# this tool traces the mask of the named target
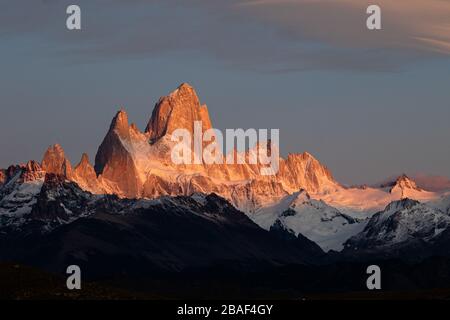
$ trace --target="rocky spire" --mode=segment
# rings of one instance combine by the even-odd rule
[[[86,153],[83,153],[80,161],[74,169],[73,172],[73,180],[78,183],[78,185],[84,189],[94,193],[101,191],[99,187],[96,173],[93,166],[92,166]]]
[[[95,170],[94,169],[92,165],[90,164],[88,155],[84,152],[80,161],[77,165],[74,170],[75,175],[81,177],[88,179],[89,178],[96,178]]]
[[[65,154],[63,149],[58,143],[49,147],[45,153],[42,162],[42,169],[48,173],[52,173],[64,176],[67,178],[70,178],[72,174],[72,167],[69,161],[66,159]]]
[[[182,83],[177,89],[167,96],[160,98],[154,109],[150,120],[145,130],[149,135],[152,142],[156,141],[167,134],[171,134],[175,129],[183,128],[188,130],[193,133],[194,131],[194,121],[202,121],[203,131],[204,131],[212,127],[208,111],[206,105],[201,105],[198,97],[193,87],[186,83]]]
[[[124,137],[128,135],[129,129],[128,116],[125,110],[121,109],[116,113],[116,114],[111,123],[110,127],[110,131],[114,131],[118,133],[120,136]]]
[[[26,182],[27,181],[33,181],[37,179],[43,178],[45,175],[45,173],[39,163],[33,160],[29,160],[22,170],[22,178],[21,176],[22,181]]]
[[[102,176],[102,178],[108,180],[114,184],[114,188],[117,189],[117,193],[126,197],[139,197],[141,186],[139,182],[138,173],[131,154],[125,144],[131,144],[130,131],[130,127],[128,123],[128,116],[124,110],[119,110],[111,122],[110,128],[98,150],[95,159],[95,170],[96,176]],[[83,170],[81,165],[80,170]]]

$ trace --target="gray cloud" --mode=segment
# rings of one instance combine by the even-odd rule
[[[141,58],[172,54],[188,54],[209,56],[233,67],[273,72],[284,72],[314,69],[329,69],[357,71],[395,71],[415,61],[432,58],[446,58],[450,56],[450,0],[380,0],[376,2],[382,7],[383,31],[368,31],[365,27],[365,10],[370,2],[365,0],[235,0],[220,1],[202,0],[175,0],[93,1],[79,0],[83,15],[83,31],[78,33],[65,30],[65,7],[73,1],[42,0],[36,1],[15,0],[4,3],[0,12],[0,37],[36,37],[54,44],[51,54],[64,59],[68,57],[75,60]]]

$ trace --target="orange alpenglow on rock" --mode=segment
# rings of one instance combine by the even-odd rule
[[[27,162],[27,164],[23,167],[22,174],[22,180],[23,182],[32,181],[43,178],[45,175],[45,171],[44,171],[39,163],[33,160],[31,160]]]
[[[313,198],[325,201],[328,205],[347,208],[352,211],[366,211],[375,212],[381,210],[390,202],[404,198],[419,200],[437,199],[438,194],[418,188],[414,181],[404,175],[386,185],[378,187],[346,187],[339,184],[328,169],[310,154],[306,152],[289,154],[286,158],[279,157],[279,170],[273,175],[261,175],[261,169],[266,165],[259,163],[245,163],[187,164],[175,164],[171,158],[171,152],[177,143],[171,139],[173,131],[182,128],[195,135],[195,123],[201,120],[203,133],[212,127],[207,108],[201,104],[195,91],[189,84],[183,84],[167,96],[160,98],[153,111],[145,131],[141,132],[135,124],[130,125],[127,113],[122,109],[114,116],[108,131],[97,151],[94,167],[90,162],[87,154],[83,154],[79,162],[73,170],[61,146],[57,144],[49,147],[43,158],[41,167],[37,162],[31,161],[25,165],[12,166],[6,170],[0,170],[0,186],[18,175],[24,181],[42,180],[46,172],[77,183],[82,189],[98,194],[112,194],[128,198],[153,198],[165,195],[171,196],[214,193],[225,198],[238,208],[247,213],[256,213],[262,208],[269,208],[278,210],[276,206],[289,196],[303,190]],[[264,149],[274,150],[270,141],[258,141],[257,145],[244,152],[245,159]],[[237,158],[238,152],[235,147],[231,154]]]
[[[138,171],[132,157],[132,152],[126,148],[133,145],[133,141],[140,141],[145,143],[146,138],[142,135],[139,140],[134,138],[135,129],[129,126],[127,113],[123,110],[120,110],[113,119],[111,123],[110,128],[99,148],[96,155],[94,168],[97,176],[106,182],[107,189],[122,196],[131,198],[140,197],[142,186],[138,179]]]
[[[184,83],[168,96],[160,98],[159,102],[155,106],[150,120],[145,130],[145,131],[153,142],[158,140],[164,136],[172,134],[175,129],[187,129],[190,133],[194,133],[194,125],[195,121],[201,121],[203,126],[202,130],[204,132],[212,127],[207,107],[206,105],[201,105],[198,97],[194,89],[188,84]]]
[[[4,184],[5,183],[7,178],[6,175],[6,170],[4,169],[0,169],[0,186]]]
[[[73,171],[73,179],[84,189],[95,193],[100,192],[98,185],[97,176],[95,172],[94,168],[89,161],[89,156],[84,152],[80,161]]]
[[[251,207],[256,207],[265,202],[276,200],[302,188],[310,192],[317,192],[336,189],[339,185],[334,180],[330,172],[308,153],[291,155],[285,160],[280,157],[280,170],[275,176],[261,176],[261,164],[213,164],[177,165],[171,161],[171,150],[175,143],[171,139],[171,134],[178,129],[185,129],[194,135],[194,123],[201,120],[203,133],[212,127],[207,107],[201,104],[195,90],[189,85],[184,83],[166,97],[160,98],[153,111],[145,131],[141,133],[135,125],[129,125],[128,117],[125,111],[120,110],[113,119],[108,132],[98,150],[95,161],[95,170],[100,189],[106,192],[129,198],[152,198],[162,195],[188,195],[198,192],[218,194],[228,199],[237,206],[245,210]]]
[[[72,174],[72,167],[69,161],[66,159],[65,154],[63,149],[58,143],[49,147],[45,153],[42,162],[42,169],[48,173],[52,173],[56,174],[61,175],[67,178],[71,178]]]

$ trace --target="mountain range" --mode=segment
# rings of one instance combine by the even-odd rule
[[[105,267],[110,274],[123,272],[144,273],[150,270],[173,271],[223,264],[249,268],[267,266],[326,264],[337,259],[351,260],[381,258],[420,259],[435,255],[449,255],[447,240],[450,234],[450,193],[445,191],[426,191],[405,174],[378,186],[348,187],[336,181],[329,169],[308,153],[293,153],[279,160],[279,171],[273,176],[260,175],[260,164],[216,164],[176,165],[171,160],[170,154],[174,144],[170,137],[174,130],[184,128],[193,134],[195,121],[202,121],[203,131],[212,128],[207,106],[201,104],[193,87],[185,83],[157,102],[144,131],[130,123],[126,112],[121,110],[115,115],[92,163],[86,153],[74,167],[59,144],[50,146],[39,163],[32,160],[0,170],[0,259],[18,261],[60,273],[68,262],[88,266],[92,276],[103,274]],[[258,143],[242,153],[247,157],[261,147]]]

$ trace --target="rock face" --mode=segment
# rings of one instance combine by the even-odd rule
[[[33,182],[40,179],[43,179],[45,175],[45,172],[42,168],[39,163],[33,160],[29,160],[26,164],[16,165],[11,166],[7,169],[3,171],[4,175],[4,179],[3,184],[6,187],[11,181],[11,185],[16,182],[20,183]]]
[[[26,165],[21,167],[22,169],[21,182],[26,182],[38,180],[44,177],[45,173],[43,169],[39,163],[35,161],[31,160],[29,161],[28,161]]]
[[[130,198],[139,197],[141,193],[142,184],[139,182],[137,170],[131,154],[133,152],[132,133],[135,130],[128,125],[128,117],[125,111],[121,110],[116,115],[112,121],[108,132],[98,150],[95,161],[95,172],[104,182],[106,189],[114,193]]]
[[[201,104],[194,89],[189,84],[183,84],[166,97],[162,97],[156,105],[145,131],[141,132],[133,125],[128,125],[128,117],[124,111],[119,111],[113,120],[109,130],[97,153],[95,164],[95,171],[102,189],[107,192],[130,198],[152,198],[163,195],[189,195],[197,192],[210,193],[214,192],[226,198],[239,208],[248,212],[268,202],[275,201],[302,188],[312,192],[323,192],[338,187],[330,172],[308,153],[300,154],[292,154],[285,160],[280,158],[280,170],[275,176],[261,176],[261,164],[215,164],[204,164],[180,165],[172,163],[171,154],[175,142],[171,141],[171,135],[174,130],[182,128],[194,134],[194,121],[202,121],[204,131],[212,127],[207,108]],[[247,161],[251,152],[258,152],[259,145],[243,154]]]
[[[58,174],[70,179],[72,175],[72,167],[69,161],[66,159],[65,154],[63,149],[58,143],[49,147],[45,153],[42,162],[42,167],[45,172],[51,173]]]
[[[154,142],[166,135],[171,135],[174,130],[183,128],[192,133],[194,132],[194,121],[202,121],[203,128],[203,132],[211,128],[211,123],[206,105],[201,105],[198,97],[194,89],[189,84],[183,83],[173,92],[168,96],[160,98],[159,102],[155,106],[150,120],[145,130],[145,132],[149,134],[150,141]]]
[[[319,192],[335,188],[337,185],[330,171],[310,154],[306,152],[301,154],[289,154],[286,160],[281,161],[279,174],[278,176],[281,181],[292,189],[297,190],[304,189],[311,193]]]
[[[78,185],[83,189],[95,193],[100,193],[101,190],[98,184],[97,176],[93,166],[90,164],[88,155],[84,152],[80,161],[73,171],[73,180],[78,183]]]

